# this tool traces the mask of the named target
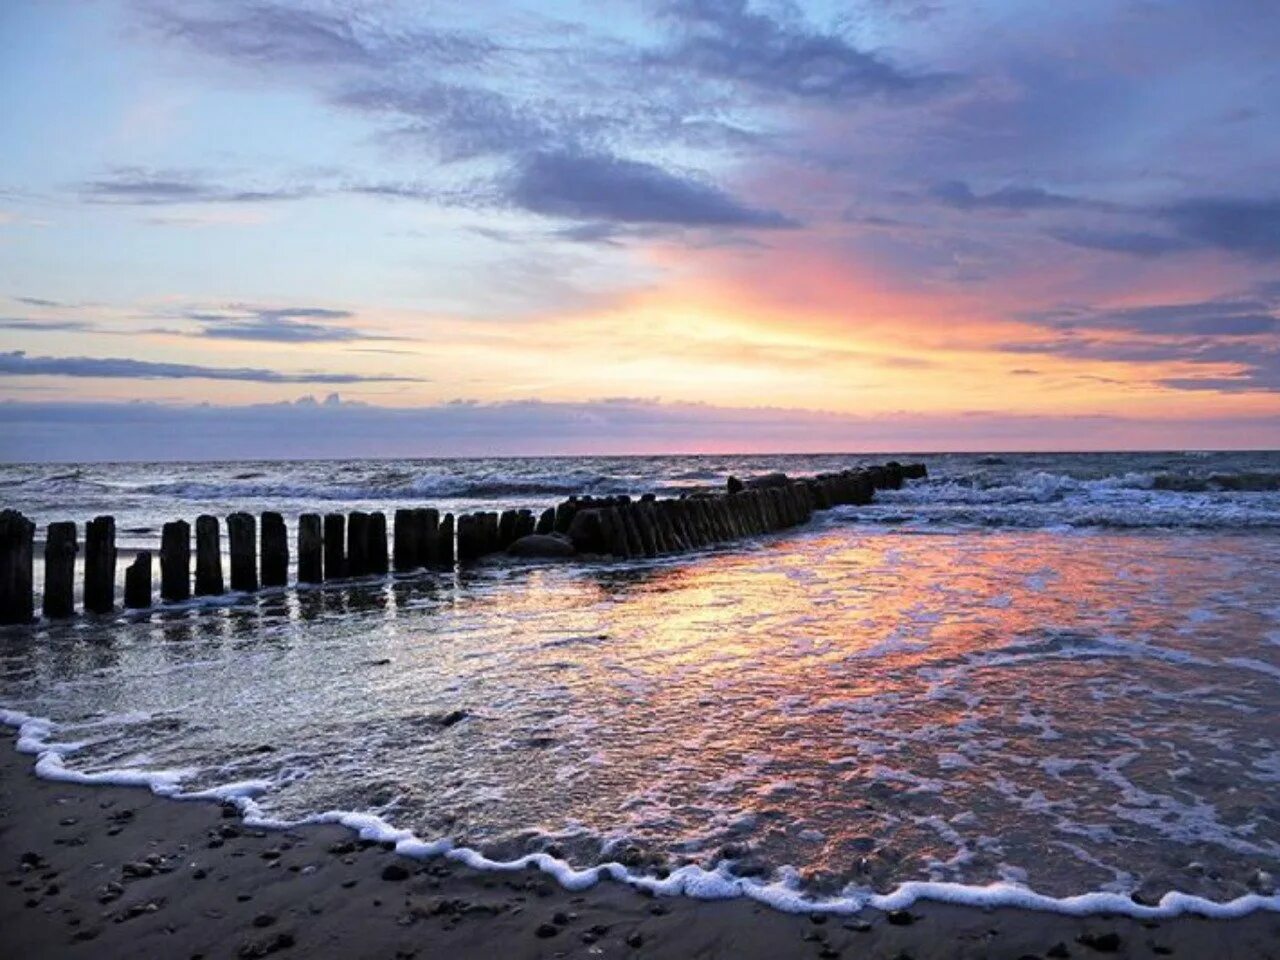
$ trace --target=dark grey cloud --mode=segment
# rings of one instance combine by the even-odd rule
[[[691,178],[679,176],[657,166],[601,154],[561,151],[536,153],[520,164],[508,186],[507,194],[513,204],[538,214],[601,223],[663,224],[693,227],[740,227],[777,229],[797,226],[796,222],[776,211],[751,208],[714,186]]]
[[[243,203],[268,202],[299,199],[314,195],[315,191],[310,187],[259,189],[233,187],[212,182],[193,171],[157,171],[134,167],[116,169],[104,177],[83,182],[78,189],[80,196],[88,202],[108,204],[149,206],[170,204]]]
[[[1082,228],[1062,228],[1048,231],[1049,235],[1062,242],[1073,246],[1100,251],[1124,253],[1139,257],[1152,258],[1194,249],[1197,245],[1184,238],[1164,236],[1142,231],[1105,230]]]
[[[929,189],[929,196],[945,205],[964,210],[977,210],[986,209],[1015,212],[1050,209],[1095,208],[1106,206],[1098,201],[1055,193],[1036,186],[1005,186],[987,193],[977,193],[967,183],[957,180],[939,182]]]
[[[79,332],[93,329],[94,325],[86,321],[72,320],[40,319],[20,317],[0,318],[0,329],[15,331],[46,332]]]
[[[420,382],[418,378],[387,375],[365,375],[312,372],[288,373],[258,368],[224,368],[190,364],[146,361],[124,358],[54,357],[29,356],[25,351],[0,352],[0,376],[59,376],[83,378],[140,379],[197,379],[278,383],[352,384],[370,382]]]
[[[841,103],[873,95],[899,94],[937,88],[944,78],[940,75],[913,74],[896,66],[877,53],[857,47],[840,33],[820,31],[790,12],[777,16],[748,6],[746,0],[667,0],[656,5],[661,17],[673,27],[676,37],[669,49],[646,54],[647,62],[738,85],[763,96]]]
[[[66,306],[66,304],[53,300],[42,298],[23,296],[13,297],[15,302],[19,302],[31,306],[47,308],[54,308]]]
[[[1158,210],[1157,215],[1171,224],[1187,241],[1261,259],[1280,259],[1280,199],[1273,198],[1251,199],[1202,197],[1177,201]]]

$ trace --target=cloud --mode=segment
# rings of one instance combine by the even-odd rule
[[[535,153],[520,165],[508,186],[508,196],[515,205],[539,214],[600,223],[605,222],[676,225],[693,227],[720,226],[777,229],[797,226],[796,222],[778,212],[746,206],[713,185],[674,174],[654,165],[601,154],[562,151]]]
[[[1194,249],[1195,244],[1183,238],[1163,236],[1142,231],[1117,231],[1065,228],[1048,231],[1049,235],[1063,243],[1087,249],[1130,254],[1135,256],[1150,258]]]
[[[874,95],[899,94],[936,88],[943,79],[941,75],[917,75],[906,72],[875,53],[860,49],[839,34],[819,31],[793,15],[784,19],[748,7],[746,0],[669,0],[659,5],[659,13],[677,35],[670,48],[647,54],[647,62],[730,83],[765,96],[840,103]]]
[[[1022,318],[1058,330],[1109,330],[1155,336],[1184,337],[1189,336],[1245,337],[1280,331],[1280,298],[1238,297],[1117,309],[1075,308],[1026,314]]]
[[[16,331],[47,332],[78,332],[93,329],[94,325],[86,321],[68,320],[53,320],[26,318],[0,318],[0,329]]]
[[[121,205],[144,205],[226,203],[257,203],[299,199],[315,195],[314,189],[307,187],[262,189],[236,188],[209,182],[193,171],[157,171],[136,167],[117,168],[103,178],[83,182],[79,187],[80,196],[88,202]]]
[[[1202,197],[1178,201],[1160,209],[1157,214],[1174,226],[1188,241],[1261,259],[1280,259],[1280,199],[1242,199]]]
[[[939,182],[929,189],[929,196],[945,205],[962,210],[991,209],[1012,212],[1020,212],[1032,210],[1083,208],[1104,206],[1098,201],[1078,198],[1056,193],[1035,186],[1006,186],[985,194],[976,193],[966,182],[955,180]]]
[[[1153,442],[1189,447],[1280,446],[1280,423],[1273,417],[1227,417],[1198,421],[1167,421],[1115,416],[1020,416],[980,410],[951,414],[898,414],[862,416],[799,409],[730,407],[624,398],[552,403],[525,399],[499,403],[455,402],[415,408],[389,408],[346,402],[333,395],[321,402],[309,397],[294,403],[247,405],[197,405],[0,402],[0,429],[5,437],[0,459],[11,461],[337,458],[421,456],[423,449],[450,456],[655,453],[878,451],[1132,449]]]
[[[1150,365],[1157,368],[1153,383],[1170,389],[1228,392],[1280,392],[1280,285],[1263,282],[1245,293],[1196,301],[1117,308],[1071,307],[1025,313],[1017,318],[1055,334],[1050,338],[997,344],[995,348],[1009,353],[1051,355],[1078,360]],[[1207,368],[1203,375],[1166,376],[1163,369],[1172,363]]]
[[[58,301],[42,298],[22,296],[12,298],[17,302],[32,306],[46,308],[55,308],[67,306],[67,305]]]
[[[317,343],[386,340],[400,340],[405,338],[373,334],[341,321],[352,320],[355,315],[347,310],[313,307],[262,308],[235,307],[225,310],[196,310],[185,312],[184,317],[202,324],[195,336],[217,339],[287,343]]]
[[[308,383],[349,384],[371,382],[421,382],[420,378],[386,375],[366,375],[311,372],[289,373],[257,368],[224,368],[190,364],[146,361],[124,358],[54,357],[30,356],[24,351],[0,352],[0,376],[60,376],[80,378],[141,379],[199,379],[269,383]]]
[[[173,4],[152,4],[151,21],[169,36],[182,39],[208,54],[274,68],[283,65],[323,70],[338,66],[375,67],[414,57],[428,57],[440,63],[470,62],[491,52],[494,46],[481,37],[461,33],[418,29],[390,31],[368,15],[343,16],[319,10],[255,0],[223,0],[201,13],[175,9]]]

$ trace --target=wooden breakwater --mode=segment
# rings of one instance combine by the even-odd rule
[[[526,508],[457,515],[423,507],[395,510],[389,551],[387,518],[383,512],[305,513],[298,517],[292,558],[285,520],[279,512],[233,513],[225,519],[226,552],[222,540],[223,525],[215,515],[200,515],[193,526],[183,519],[163,524],[158,551],[159,597],[163,603],[287,586],[291,562],[299,585],[423,570],[449,571],[501,552],[524,557],[600,556],[626,559],[677,554],[799,526],[820,509],[869,503],[877,490],[900,488],[904,481],[926,477],[925,465],[891,463],[794,479],[778,472],[742,482],[730,476],[724,491],[693,492],[676,497],[572,497],[536,515]],[[0,510],[0,624],[26,624],[36,619],[34,571],[35,524],[17,510]],[[41,613],[50,620],[75,615],[75,573],[81,547],[75,522],[54,522],[45,529]],[[116,527],[112,516],[100,516],[84,524],[82,602],[84,613],[109,613],[116,608],[117,568]],[[142,549],[124,569],[122,604],[129,609],[149,609],[154,603],[154,553]]]

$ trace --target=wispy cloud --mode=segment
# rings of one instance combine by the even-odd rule
[[[372,375],[314,372],[284,372],[259,368],[229,368],[180,363],[160,362],[121,358],[29,356],[25,351],[0,352],[0,376],[59,376],[66,377],[152,380],[157,379],[196,379],[252,382],[274,384],[292,383],[345,384],[388,382],[422,382],[421,378],[391,375]]]
[[[346,310],[316,307],[254,308],[237,307],[224,310],[192,310],[184,316],[201,324],[196,336],[218,339],[302,344],[405,339],[400,337],[374,334],[345,322],[355,319],[355,314]]]
[[[0,329],[15,331],[44,332],[81,332],[93,329],[94,325],[86,321],[74,320],[42,319],[18,317],[0,318]]]
[[[202,204],[217,203],[243,204],[295,200],[314,195],[315,190],[310,187],[241,188],[214,183],[196,172],[178,170],[158,171],[135,167],[119,168],[102,178],[83,182],[78,188],[79,195],[89,202],[124,205]]]

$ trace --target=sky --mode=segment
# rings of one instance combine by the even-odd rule
[[[807,0],[489,0],[479,3],[306,0],[5,0],[0,9],[0,460],[781,451],[1280,448],[1280,21],[1270,0]]]

